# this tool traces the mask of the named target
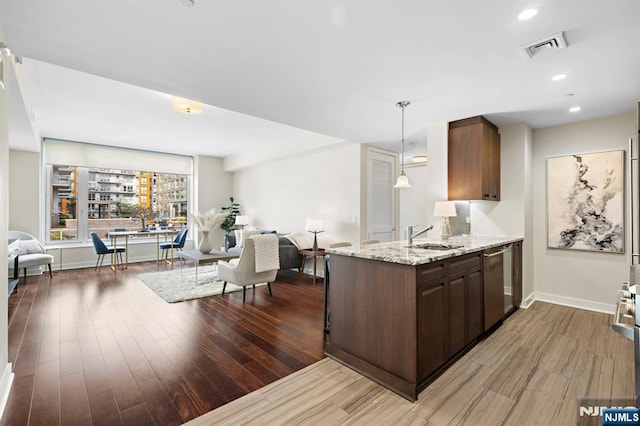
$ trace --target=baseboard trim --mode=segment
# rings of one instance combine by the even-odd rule
[[[522,301],[520,305],[520,308],[528,309],[535,301],[535,293],[532,293]]]
[[[5,368],[1,378],[0,376],[0,417],[4,412],[8,399],[11,389],[14,377],[14,373],[12,371],[12,364],[8,363]]]
[[[531,304],[534,301],[539,301],[551,303],[559,305],[577,308],[597,312],[608,314],[615,314],[615,305],[574,298],[543,293],[535,292],[527,299],[532,298]]]

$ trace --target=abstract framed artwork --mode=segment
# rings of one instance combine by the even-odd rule
[[[580,250],[614,253],[624,253],[624,150],[611,151],[553,157],[547,158],[546,170],[547,214],[547,244],[549,248]]]

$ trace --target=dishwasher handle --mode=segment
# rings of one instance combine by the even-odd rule
[[[484,257],[491,257],[495,256],[500,255],[509,251],[509,249],[508,247],[499,251],[487,254],[488,253],[484,253]]]

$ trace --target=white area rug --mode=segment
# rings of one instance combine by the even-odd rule
[[[167,302],[172,303],[215,295],[222,294],[223,281],[218,280],[217,270],[215,265],[203,265],[198,268],[198,282],[196,286],[195,273],[195,268],[178,268],[168,271],[139,274],[137,277],[160,297]],[[224,294],[236,291],[242,290],[242,287],[228,283]]]

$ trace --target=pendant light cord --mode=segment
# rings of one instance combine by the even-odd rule
[[[405,107],[406,106],[402,105],[402,122],[401,143],[401,171],[404,172],[404,115]]]
[[[404,174],[404,113],[405,107],[409,105],[411,103],[408,101],[400,101],[395,105],[402,109],[402,121],[401,142],[401,174]]]

